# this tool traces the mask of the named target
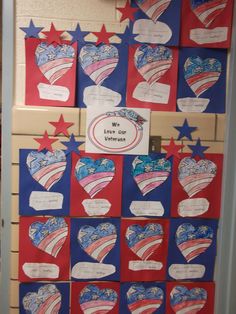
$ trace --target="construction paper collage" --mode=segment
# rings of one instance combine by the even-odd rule
[[[217,250],[217,233],[221,207],[221,198],[223,155],[208,153],[208,146],[203,146],[200,138],[193,142],[192,134],[198,129],[198,125],[190,125],[184,113],[225,113],[227,52],[230,47],[233,0],[137,0],[126,2],[125,6],[116,9],[120,14],[120,22],[130,22],[123,33],[116,34],[107,31],[104,24],[99,32],[83,31],[78,23],[75,30],[66,30],[72,41],[63,40],[63,30],[57,30],[52,22],[50,31],[45,31],[31,20],[28,27],[20,27],[25,34],[26,76],[25,104],[35,106],[73,107],[84,108],[99,107],[128,110],[146,108],[152,111],[178,111],[183,112],[183,122],[172,127],[179,132],[178,141],[188,139],[191,153],[180,153],[184,146],[171,139],[168,144],[161,143],[162,150],[153,151],[148,154],[129,154],[89,153],[79,147],[84,143],[77,141],[70,128],[74,123],[65,120],[62,113],[58,121],[47,121],[55,128],[54,137],[50,139],[46,129],[41,138],[33,138],[39,145],[38,149],[20,149],[19,202],[20,225],[19,248],[20,313],[47,314],[63,313],[164,314],[176,314],[214,313],[214,296],[215,292],[214,273]],[[60,141],[65,149],[52,149],[55,141]],[[86,40],[91,33],[96,36],[98,42],[90,42]],[[66,136],[67,141],[61,141],[59,134]]]

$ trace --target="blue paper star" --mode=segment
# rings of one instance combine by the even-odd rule
[[[128,26],[126,26],[126,28],[124,32],[125,33],[120,34],[116,34],[121,40],[122,43],[128,43],[128,44],[133,42],[134,40],[135,42],[134,37],[138,34],[133,34],[131,31],[130,27]]]
[[[192,151],[192,156],[190,157],[194,157],[199,156],[201,158],[205,158],[204,150],[205,151],[210,147],[208,146],[203,146],[202,147],[201,142],[199,137],[195,145],[188,145],[188,146]]]
[[[179,131],[179,135],[177,140],[181,140],[183,137],[187,137],[188,139],[192,141],[192,137],[191,133],[197,129],[197,127],[190,127],[188,123],[187,119],[185,119],[183,125],[181,126],[175,126],[173,127]]]
[[[87,32],[81,31],[81,29],[79,23],[78,23],[76,28],[75,31],[68,31],[68,32],[72,37],[71,43],[73,43],[77,41],[83,43],[85,43],[84,37],[88,35],[91,32]]]
[[[30,21],[29,27],[20,27],[20,29],[24,32],[26,33],[25,38],[39,38],[39,37],[38,33],[39,34],[43,28],[44,27],[35,27],[35,26],[32,19]]]
[[[71,134],[70,139],[69,141],[62,141],[61,143],[68,148],[67,149],[65,152],[65,154],[70,154],[68,153],[74,152],[78,154],[80,153],[79,149],[77,148],[85,142],[80,142],[75,140],[74,134]]]

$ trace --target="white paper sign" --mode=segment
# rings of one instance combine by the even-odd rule
[[[129,265],[128,268],[133,271],[148,270],[161,270],[163,266],[164,265],[160,262],[154,261],[129,261]]]
[[[109,106],[107,105],[114,107],[119,105],[122,99],[120,94],[112,90],[105,87],[98,85],[94,85],[96,86],[91,86],[87,87],[84,89],[83,100],[86,106],[94,106],[92,107],[99,106]]]
[[[226,41],[228,36],[228,27],[217,27],[213,29],[208,29],[198,28],[190,30],[190,39],[197,43],[197,44],[201,44],[218,43]]]
[[[177,104],[180,111],[185,112],[194,112],[196,113],[205,111],[210,101],[209,99],[205,98],[195,98],[187,97],[185,98],[181,98],[177,99]]]
[[[164,208],[161,202],[159,201],[132,201],[130,206],[130,210],[133,215],[138,216],[163,216],[164,214]]]
[[[147,155],[149,147],[149,136],[150,114],[150,109],[142,109],[134,108],[130,109],[126,108],[95,108],[87,107],[87,123],[86,128],[87,132],[85,150],[88,153],[103,153],[124,154]]]
[[[39,83],[37,87],[39,92],[39,95],[40,99],[51,100],[53,100],[65,102],[69,99],[70,93],[69,89],[67,87],[63,86],[49,85],[50,84]]]
[[[31,192],[29,200],[29,206],[36,210],[36,211],[47,210],[53,210],[62,209],[63,200],[64,198],[63,194],[55,192],[48,192],[35,191]]]
[[[189,265],[183,264],[172,264],[169,268],[168,272],[171,277],[177,280],[192,279],[196,279],[201,278],[204,276],[205,272],[205,266],[200,264],[193,264]]]
[[[155,83],[151,85],[150,85],[146,82],[140,82],[135,88],[132,94],[133,98],[137,99],[140,101],[155,103],[162,104],[168,104],[170,93],[170,85],[159,83]]]
[[[105,277],[115,273],[116,269],[115,265],[110,264],[96,263],[84,262],[80,262],[76,264],[75,264],[72,269],[72,277],[78,279],[93,279],[93,278],[97,279]]]
[[[82,204],[84,208],[86,213],[90,216],[99,216],[107,214],[109,212],[111,205],[111,204],[108,200],[104,199],[86,199],[84,200],[83,200]]]
[[[195,198],[193,199],[188,199],[181,201],[178,205],[178,214],[183,217],[195,217],[203,214],[208,211],[209,207],[209,202],[207,199],[203,198]]]
[[[158,20],[155,24],[152,20],[142,19],[138,19],[140,20],[135,21],[133,28],[133,34],[138,34],[135,38],[136,41],[143,43],[164,44],[168,42],[171,38],[172,36],[172,32],[168,25],[162,22],[158,22]]]
[[[40,278],[57,279],[59,276],[59,268],[56,264],[44,263],[24,263],[22,267],[25,274],[29,277],[33,279],[34,278]]]

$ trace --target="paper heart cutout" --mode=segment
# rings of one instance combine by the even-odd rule
[[[199,20],[203,23],[205,27],[207,27],[220,15],[227,5],[228,0],[200,0],[202,1],[196,0],[190,0],[191,2],[191,6],[192,10]]]
[[[171,306],[175,313],[195,314],[201,310],[204,307],[207,300],[207,292],[205,289],[201,288],[194,288],[190,290],[186,288],[188,287],[182,286],[175,286],[172,290],[170,294],[170,296]]]
[[[105,79],[109,77],[109,76],[115,69],[119,61],[119,55],[118,50],[115,46],[111,45],[102,45],[98,47],[92,44],[88,44],[81,48],[79,60],[85,74],[89,76],[93,80],[96,85],[101,85]]]
[[[151,314],[155,312],[161,306],[163,302],[164,296],[163,290],[158,287],[154,286],[146,289],[143,285],[135,284],[131,286],[127,292],[127,295],[128,307],[131,313],[134,314],[138,313],[139,314],[147,314],[145,313]]]
[[[127,243],[129,247],[137,256],[143,260],[147,260],[157,249],[159,247],[163,240],[164,235],[163,233],[163,229],[161,225],[156,223],[150,223],[143,227],[139,225],[131,225],[127,228],[126,233],[126,237]]]
[[[173,58],[172,56],[172,52],[170,48],[164,46],[158,45],[154,47],[145,44],[138,47],[135,52],[134,57],[134,62],[136,67],[138,71],[142,76],[150,85],[158,81],[168,70],[171,67]]]
[[[36,221],[30,225],[29,230],[29,236],[34,246],[48,254],[52,255],[53,257],[57,257],[58,254],[62,247],[65,242],[68,235],[68,226],[64,218],[58,217],[53,217],[48,219],[45,223]]]
[[[158,19],[168,7],[171,2],[171,0],[135,0],[135,1],[140,8],[148,17],[152,19],[154,23],[156,23]]]
[[[53,84],[62,77],[72,68],[75,56],[75,51],[73,47],[69,45],[64,44],[55,46],[53,45],[49,45],[45,42],[41,42],[37,47],[35,53],[36,63],[42,73],[49,82]]]
[[[91,257],[101,263],[104,259],[114,247],[117,239],[117,233],[116,228],[113,224],[109,223],[101,223],[95,228],[92,226],[86,225],[81,227],[78,234],[78,240],[80,244],[82,249]]]
[[[191,197],[198,193],[208,186],[212,181],[215,177],[217,172],[217,165],[213,162],[209,160],[205,159],[199,160],[197,163],[196,160],[189,157],[186,157],[181,160],[178,167],[178,178],[180,183],[187,194]]]
[[[109,288],[101,289],[100,290],[98,286],[92,284],[85,286],[80,293],[79,299],[79,303],[82,310],[84,314],[95,314],[100,313],[105,314],[109,312],[113,309],[117,302],[118,296],[116,292],[112,289]]]
[[[184,76],[187,83],[191,89],[195,94],[198,97],[203,93],[213,86],[218,80],[221,74],[222,68],[220,61],[214,58],[208,58],[203,60],[199,56],[195,57],[190,57],[186,59],[184,66]]]
[[[78,160],[75,167],[75,175],[79,183],[83,188],[90,196],[92,198],[109,184],[112,180],[115,174],[115,165],[113,160],[105,158],[94,160],[89,157],[83,157]]]
[[[176,232],[176,243],[183,256],[184,256],[187,262],[189,262],[200,255],[200,254],[204,253],[207,249],[212,243],[213,237],[214,235],[213,230],[211,227],[202,225],[197,228],[195,228],[192,224],[188,223],[184,223],[179,226]]]
[[[166,181],[171,172],[171,162],[164,158],[152,160],[151,156],[138,156],[133,160],[132,167],[132,174],[134,179],[143,195],[145,195],[153,190],[160,185]]]
[[[67,163],[65,153],[61,150],[57,150],[53,152],[49,152],[49,151],[45,154],[41,152],[35,151],[31,151],[28,155],[26,161],[27,166],[30,173],[34,180],[35,180],[42,186],[47,190],[51,190],[49,189],[60,180],[66,168]]]
[[[54,284],[46,284],[48,285],[41,286],[36,294],[36,292],[30,292],[25,295],[22,302],[23,302],[23,306],[27,313],[38,314],[42,313],[53,314],[58,314],[61,307],[61,298],[62,300],[61,294],[57,288]]]

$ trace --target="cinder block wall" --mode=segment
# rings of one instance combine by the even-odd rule
[[[66,121],[72,121],[75,125],[70,129],[80,141],[85,138],[85,126],[86,110],[75,108],[44,108],[24,106],[25,74],[24,33],[18,29],[29,25],[30,18],[33,18],[35,25],[44,27],[48,30],[52,21],[58,29],[74,30],[79,20],[82,30],[87,31],[99,31],[102,24],[105,23],[107,30],[119,33],[123,31],[125,27],[126,23],[119,23],[119,15],[115,8],[124,5],[127,0],[72,0],[68,1],[62,0],[15,0],[16,7],[15,28],[16,35],[15,39],[16,43],[15,60],[15,77],[14,104],[12,112],[13,119],[12,136],[12,187],[11,224],[12,228],[11,237],[11,254],[10,313],[15,314],[19,312],[18,289],[18,233],[19,229],[18,202],[19,184],[18,186],[19,170],[19,148],[38,148],[37,144],[33,139],[34,137],[41,136],[46,129],[51,136],[53,133],[53,128],[47,121],[57,121],[60,115],[63,114]],[[151,135],[157,135],[162,136],[164,143],[169,141],[171,137],[177,138],[178,132],[172,127],[175,125],[181,125],[186,117],[190,125],[197,126],[198,130],[193,133],[193,139],[201,138],[203,146],[210,146],[208,153],[223,153],[224,145],[225,115],[221,114],[193,114],[162,112],[152,112],[151,119]],[[65,148],[56,142],[54,148]],[[188,152],[188,148],[184,148],[184,152]],[[188,144],[187,141],[183,144]]]

